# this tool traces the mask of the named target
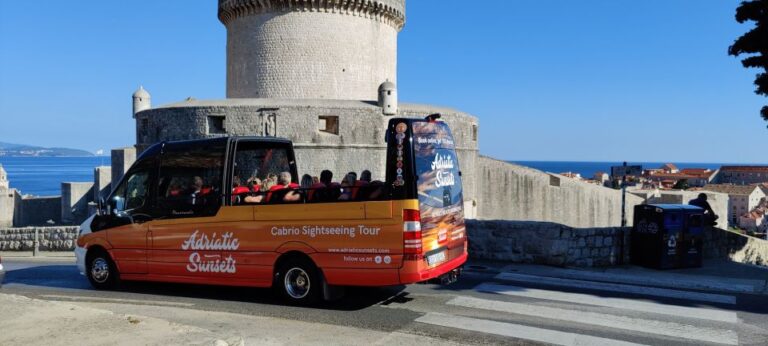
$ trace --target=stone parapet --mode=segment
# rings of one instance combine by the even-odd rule
[[[60,227],[38,227],[16,228],[0,228],[0,251],[33,251],[35,247],[35,235],[37,232],[38,246],[38,250],[43,251],[73,251],[75,247],[78,234],[79,227],[75,226],[62,226]]]
[[[275,0],[219,0],[218,15],[221,22],[225,25],[239,17],[263,13],[296,11],[303,12],[323,12],[356,15],[379,20],[401,30],[405,23],[405,0],[337,0],[315,1]]]
[[[473,169],[476,179],[476,194],[478,201],[478,218],[490,220],[519,220],[552,222],[573,227],[587,228],[620,226],[622,201],[621,191],[579,181],[556,174],[547,173],[534,169],[509,163],[480,155]],[[634,205],[643,204],[643,199],[628,193],[626,197],[626,218],[628,227],[632,225]]]
[[[560,224],[548,222],[493,220],[468,220],[467,224],[470,258],[563,266],[591,267],[596,266],[608,266],[623,263],[629,263],[629,240],[630,228],[613,227],[603,228],[575,228]]]
[[[768,266],[768,241],[717,228],[708,228],[705,232],[705,239],[703,252],[704,258],[717,258],[726,259],[739,263],[763,266]]]

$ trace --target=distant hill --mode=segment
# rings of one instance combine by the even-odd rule
[[[88,156],[96,156],[92,153],[87,151],[77,149],[65,148],[48,148],[28,145],[0,142],[0,157],[70,157],[75,156],[79,157]]]

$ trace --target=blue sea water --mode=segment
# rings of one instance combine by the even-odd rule
[[[521,165],[552,173],[558,173],[570,172],[579,173],[584,178],[592,178],[596,172],[602,172],[610,174],[612,166],[620,166],[624,162],[581,162],[559,161],[510,161],[510,162]],[[680,169],[689,168],[708,168],[714,170],[719,168],[724,165],[731,165],[733,164],[713,163],[672,163]],[[627,162],[628,165],[640,165],[645,169],[654,169],[662,167],[667,162]]]
[[[61,195],[61,182],[94,182],[93,174],[95,166],[110,165],[110,157],[0,157],[0,162],[7,172],[11,187],[20,190],[22,194],[28,194],[40,196],[46,196]]]
[[[19,189],[22,193],[41,196],[61,195],[61,182],[92,182],[94,167],[104,165],[110,165],[110,157],[0,157],[0,162],[8,173],[11,187]],[[580,173],[582,177],[590,178],[599,170],[610,174],[610,166],[621,165],[621,162],[580,162],[558,161],[510,161],[514,163],[553,173],[572,172]],[[719,163],[674,163],[680,168],[705,168],[716,169],[723,165]],[[663,166],[663,162],[641,163],[631,162],[627,164],[638,164],[646,168],[657,168]]]

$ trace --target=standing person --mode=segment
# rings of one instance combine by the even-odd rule
[[[688,204],[691,205],[703,208],[705,210],[704,214],[705,224],[708,225],[715,225],[716,221],[720,216],[716,215],[710,204],[707,201],[707,195],[704,193],[700,193],[696,199],[690,200]]]

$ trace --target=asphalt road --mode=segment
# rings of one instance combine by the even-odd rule
[[[86,278],[80,275],[71,260],[39,260],[3,258],[7,273],[1,292],[41,299],[107,305],[112,304],[114,309],[135,313],[143,307],[170,306],[206,311],[212,311],[360,328],[387,333],[403,333],[433,337],[443,341],[465,344],[530,344],[545,343],[568,344],[612,344],[629,343],[655,345],[768,344],[768,296],[762,295],[709,293],[716,299],[700,298],[691,290],[692,298],[679,299],[662,296],[557,286],[550,283],[543,285],[497,279],[498,270],[491,268],[468,269],[458,283],[448,286],[426,284],[381,288],[350,288],[344,299],[310,308],[286,306],[267,289],[131,282],[125,283],[119,291],[97,291],[91,288]],[[213,321],[191,321],[182,316],[169,315],[161,317],[207,326]],[[722,297],[735,297],[735,303],[714,302]]]

